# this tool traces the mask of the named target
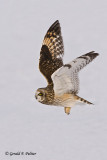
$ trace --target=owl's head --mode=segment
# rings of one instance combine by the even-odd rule
[[[48,86],[44,88],[41,88],[37,89],[35,96],[35,98],[36,98],[38,102],[49,105],[53,104],[54,96],[54,92],[52,86]]]
[[[35,96],[35,97],[39,103],[40,101],[42,104],[45,99],[46,94],[44,90],[40,88],[38,89],[37,90]]]

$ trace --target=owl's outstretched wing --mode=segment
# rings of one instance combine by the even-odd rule
[[[47,32],[44,38],[42,46],[40,53],[39,68],[42,74],[44,75],[50,85],[52,82],[51,75],[59,68],[63,65],[63,61],[62,57],[63,59],[64,49],[63,40],[61,34],[61,28],[58,20],[54,22]]]
[[[79,83],[78,76],[78,72],[89,63],[97,56],[98,56],[98,53],[94,53],[93,51],[91,52],[90,52],[77,58],[68,64],[64,65],[52,74],[52,78],[54,86],[54,91],[56,95],[60,95],[66,93],[70,93],[77,94],[79,89]]]

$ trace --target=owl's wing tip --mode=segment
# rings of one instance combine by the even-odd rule
[[[58,18],[55,22],[59,22]]]
[[[93,54],[97,56],[100,54],[95,52],[96,51],[92,51],[88,53]]]
[[[59,20],[57,20],[53,23],[57,23],[55,24],[59,23]]]

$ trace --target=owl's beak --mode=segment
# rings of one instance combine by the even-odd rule
[[[36,93],[35,95],[36,100],[37,98]]]

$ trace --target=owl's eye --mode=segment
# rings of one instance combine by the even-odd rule
[[[37,95],[42,96],[43,96],[43,93],[40,93]]]

